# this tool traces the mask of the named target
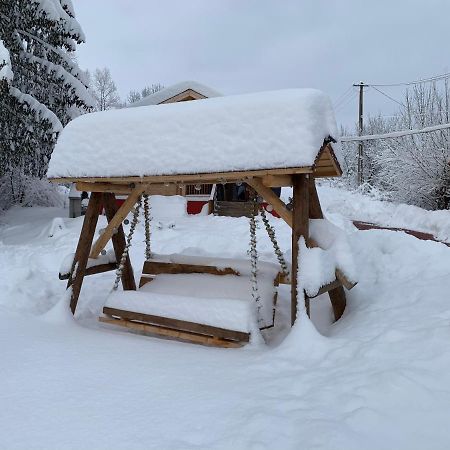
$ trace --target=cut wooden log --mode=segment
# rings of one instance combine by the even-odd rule
[[[109,316],[122,318],[128,320],[133,321],[170,328],[179,331],[185,331],[202,335],[240,342],[248,342],[250,337],[249,333],[233,330],[225,329],[217,327],[165,317],[157,316],[130,311],[107,307],[103,307],[103,313]]]

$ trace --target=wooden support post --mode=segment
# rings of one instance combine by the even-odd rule
[[[305,174],[293,175],[293,208],[292,213],[293,217],[292,232],[292,262],[291,285],[291,325],[293,325],[297,316],[297,300],[298,296],[297,289],[298,258],[299,254],[299,247],[298,243],[301,236],[303,236],[307,245],[309,238],[309,175]],[[309,315],[309,299],[305,299],[306,310]]]
[[[91,195],[84,219],[83,224],[78,243],[69,278],[67,288],[71,287],[72,291],[70,303],[70,307],[73,314],[75,313],[76,308],[84,277],[91,247],[100,211],[102,196],[102,194],[93,192]]]
[[[310,175],[309,184],[309,199],[310,197],[309,206],[309,215],[311,219],[322,219],[324,218],[317,191],[314,177]]]
[[[329,298],[333,309],[334,315],[336,322],[342,315],[346,306],[346,294],[341,284],[335,288],[328,291]],[[310,210],[309,214],[312,219],[322,219],[324,218],[316,188],[314,177],[310,176],[310,204],[309,206]],[[337,268],[336,273],[337,279],[345,286],[350,289],[356,284],[349,282],[342,272]]]
[[[334,315],[336,321],[340,319],[346,307],[346,297],[345,292],[342,286],[339,286],[333,289],[328,292],[332,306]]]
[[[102,234],[96,241],[92,247],[90,257],[94,259],[98,257],[100,253],[104,248],[113,235],[115,231],[121,224],[138,200],[140,196],[145,190],[145,186],[139,186],[134,189],[125,201],[117,211],[113,218],[109,222],[108,226],[107,226]]]
[[[117,233],[113,234],[112,241],[117,264],[119,264],[126,244],[124,230],[121,223],[117,228]],[[127,256],[122,273],[122,285],[124,290],[137,290],[132,267],[129,256]],[[108,222],[109,223],[115,215],[118,209],[115,196],[113,193],[105,193],[103,195],[103,204]]]

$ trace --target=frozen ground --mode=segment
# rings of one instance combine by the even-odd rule
[[[64,218],[68,211],[48,208],[13,209],[0,217],[0,342],[1,350],[0,381],[0,449],[274,449],[448,449],[450,445],[449,415],[450,393],[450,249],[439,243],[419,240],[399,232],[354,230],[348,219],[374,221],[397,220],[396,225],[412,227],[415,219],[424,230],[444,238],[450,222],[450,212],[439,214],[383,203],[327,187],[319,190],[328,217],[351,234],[350,241],[359,271],[359,283],[348,295],[348,307],[341,321],[330,326],[330,311],[325,297],[314,302],[313,321],[320,332],[303,316],[288,336],[288,292],[282,288],[276,329],[266,336],[271,345],[229,350],[214,349],[136,335],[97,324],[96,318],[113,282],[113,272],[87,278],[81,296],[77,321],[71,319],[64,302],[65,283],[56,278],[63,257],[74,250],[82,220]],[[191,217],[160,218],[163,225],[175,221],[175,226],[153,230],[154,252],[245,257],[249,239],[246,219]],[[289,230],[280,220],[273,220],[283,249],[289,247]],[[131,255],[138,273],[143,259],[142,230]],[[262,258],[273,259],[270,243],[259,229]]]

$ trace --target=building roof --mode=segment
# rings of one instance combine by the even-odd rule
[[[207,86],[194,81],[184,81],[163,89],[140,100],[129,105],[129,107],[133,107],[155,105],[163,103],[178,95],[188,91],[193,91],[205,98],[209,98],[221,96],[222,94]]]
[[[313,166],[325,141],[338,135],[333,110],[329,98],[320,91],[311,89],[292,89],[213,98],[198,101],[184,102],[97,112],[77,117],[66,126],[60,136],[51,159],[48,174],[49,178],[69,178],[147,176],[212,173],[307,167]],[[338,147],[334,146],[334,156],[339,161]]]

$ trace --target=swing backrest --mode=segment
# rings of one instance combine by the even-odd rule
[[[145,261],[143,267],[139,288],[151,281],[156,276],[160,274],[199,274],[222,275],[233,275],[240,276],[239,272],[230,267],[220,268],[214,266],[180,263],[153,261]]]

